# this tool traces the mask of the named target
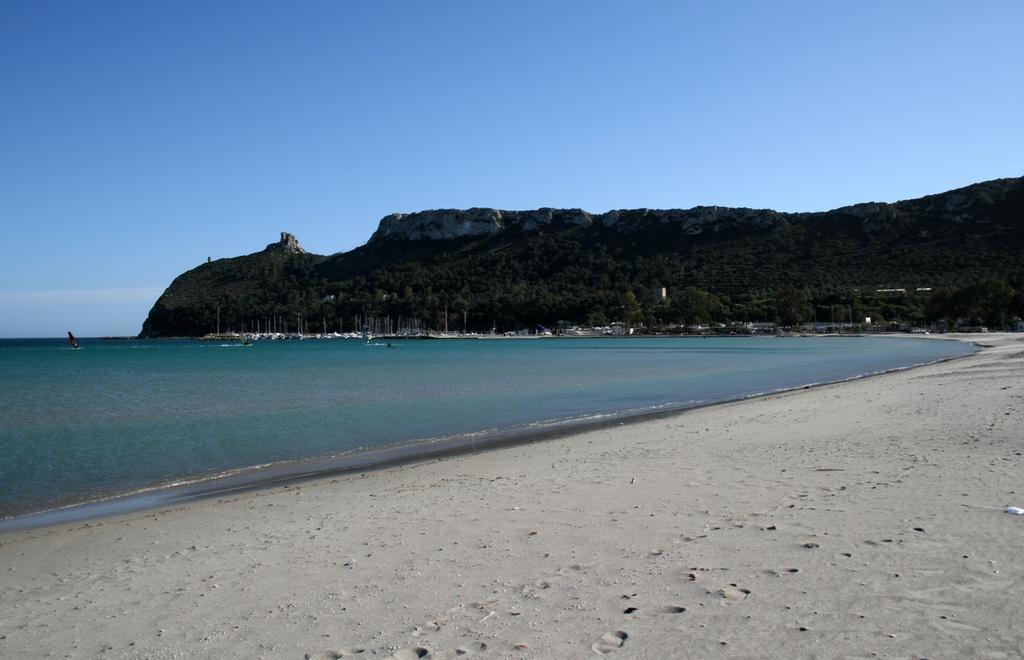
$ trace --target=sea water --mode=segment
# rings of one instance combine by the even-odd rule
[[[59,340],[0,340],[0,516],[12,516],[258,466],[314,458],[462,434],[522,428],[556,422],[688,407],[815,383],[834,381],[964,355],[974,349],[960,342],[873,337],[727,338],[487,339],[373,342],[346,340],[257,341],[250,348],[231,342],[82,340],[78,351]]]

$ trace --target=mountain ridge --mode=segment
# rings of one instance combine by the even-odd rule
[[[656,222],[680,222],[694,228],[713,222],[720,217],[752,222],[772,223],[787,217],[809,217],[843,213],[863,217],[895,210],[908,205],[940,201],[945,216],[964,201],[983,194],[1000,194],[1020,183],[1021,178],[1004,178],[976,183],[942,193],[891,202],[863,202],[824,211],[806,212],[788,212],[756,208],[701,205],[685,209],[614,209],[599,214],[576,208],[562,208],[544,207],[533,210],[504,210],[491,207],[473,207],[466,209],[444,208],[405,213],[393,213],[382,218],[368,243],[390,240],[447,240],[469,236],[491,235],[510,228],[531,231],[547,225],[573,225],[586,226],[595,224],[613,227],[625,218],[639,217]]]
[[[987,181],[923,197],[893,202],[865,202],[827,211],[792,213],[761,209],[703,206],[686,209],[623,209],[594,214],[578,209],[443,209],[385,216],[367,243],[350,251],[321,255],[305,252],[290,233],[261,252],[204,264],[179,276],[155,303],[143,327],[143,336],[193,336],[215,331],[218,314],[223,328],[239,328],[243,322],[284,318],[293,330],[303,318],[335,330],[372,314],[416,319],[439,328],[455,312],[468,330],[607,320],[629,314],[634,321],[652,324],[679,323],[710,316],[693,308],[696,293],[711,297],[711,307],[735,319],[814,317],[818,309],[843,302],[882,319],[923,313],[924,301],[864,301],[865,291],[874,287],[930,288],[960,286],[987,279],[1003,280],[1024,288],[1024,177]],[[780,314],[782,291],[812,313]]]

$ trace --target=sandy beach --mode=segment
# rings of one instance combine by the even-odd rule
[[[1020,595],[1024,586],[1024,517],[1006,513],[1007,506],[1024,506],[1022,417],[1024,413],[1024,335],[971,335],[988,347],[972,357],[881,376],[733,403],[538,443],[202,501],[180,506],[0,536],[0,657],[112,657],[417,658],[492,657],[579,658],[836,657],[1007,658],[1024,656]]]

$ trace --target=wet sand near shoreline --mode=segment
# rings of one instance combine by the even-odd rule
[[[87,522],[0,535],[0,656],[53,655],[76,657],[489,657],[1017,657],[1024,654],[1024,634],[1016,625],[1024,570],[1019,563],[1024,517],[1006,514],[1007,505],[1023,506],[1021,420],[1024,415],[1024,336],[974,335],[990,348],[967,358],[871,378],[700,409],[630,425],[589,431],[561,439],[287,486]]]

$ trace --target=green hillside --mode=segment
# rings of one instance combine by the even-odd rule
[[[482,209],[433,211],[385,218],[375,236],[363,247],[330,256],[311,255],[283,241],[260,253],[208,263],[179,276],[156,302],[143,327],[143,336],[197,336],[215,331],[219,309],[221,330],[285,319],[291,331],[302,318],[312,330],[352,330],[355,316],[377,315],[416,320],[433,328],[443,328],[447,309],[449,327],[480,331],[575,323],[603,324],[617,319],[652,327],[712,320],[827,321],[833,314],[889,320],[922,320],[925,316],[972,315],[987,323],[1020,311],[1018,290],[1024,288],[1024,178],[991,181],[937,195],[890,204],[863,204],[821,213],[788,214],[771,211],[707,207],[682,211],[628,210],[595,215],[576,210],[509,212]],[[990,291],[992,281],[1008,284],[1007,293],[984,294],[994,300],[1009,296],[1001,312],[991,300],[978,309],[954,291],[972,285]]]

